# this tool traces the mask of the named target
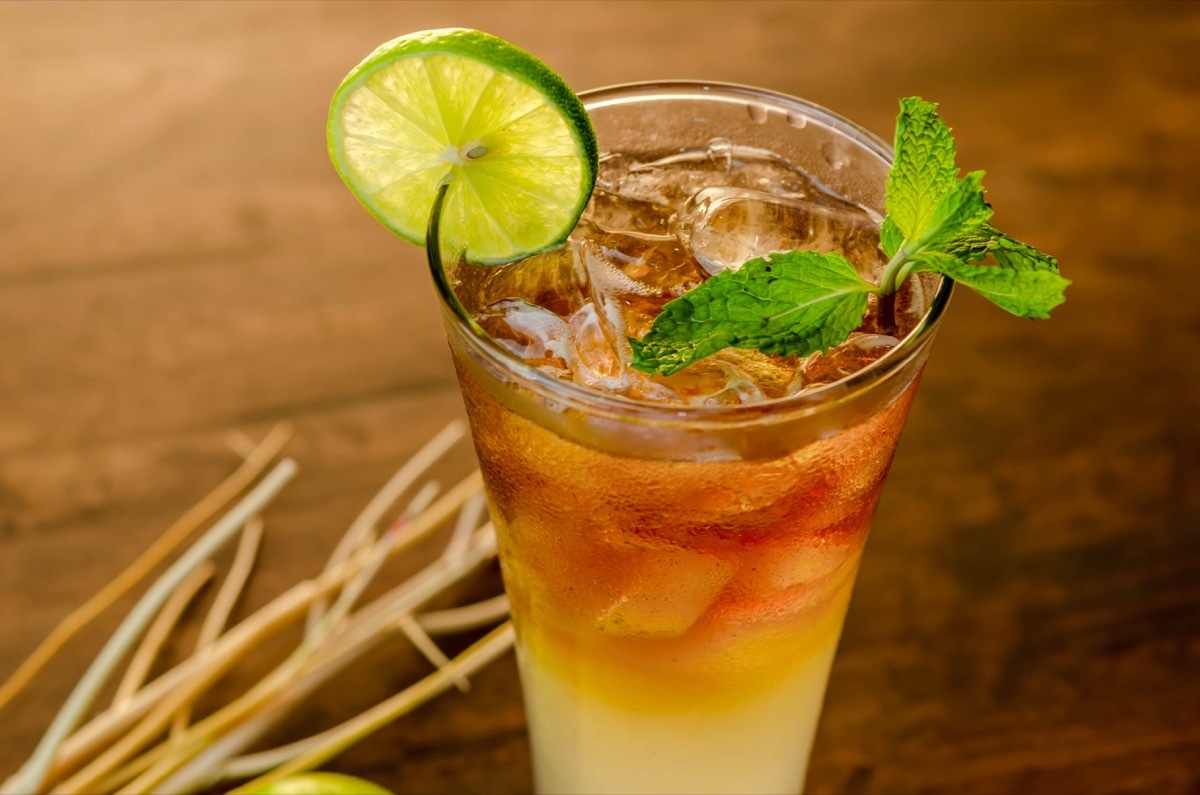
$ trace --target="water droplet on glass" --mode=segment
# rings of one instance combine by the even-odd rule
[[[750,103],[746,106],[750,119],[757,124],[763,124],[767,121],[769,112],[765,106],[754,103]]]
[[[796,111],[786,111],[786,119],[788,124],[793,127],[799,129],[805,128],[807,124],[807,117]]]
[[[837,145],[827,142],[821,145],[821,153],[827,163],[836,170],[839,170],[847,165],[848,159],[845,153]]]

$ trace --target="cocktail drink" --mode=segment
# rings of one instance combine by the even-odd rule
[[[479,267],[444,256],[446,278],[439,277],[446,326],[497,529],[505,584],[510,597],[539,791],[612,793],[799,792],[829,673],[869,525],[951,283],[932,274],[911,277],[885,307],[873,302],[858,332],[825,353],[787,357],[729,348],[670,376],[648,376],[631,368],[629,337],[641,338],[667,302],[724,270],[777,250],[840,251],[867,279],[877,282],[887,262],[878,245],[890,148],[865,130],[810,103],[749,88],[706,84],[646,84],[584,93],[602,156],[592,201],[566,245],[507,266]]]
[[[795,792],[801,788],[826,681],[872,515],[952,282],[968,287],[1016,316],[1047,319],[1069,285],[1053,257],[996,229],[978,170],[960,176],[953,139],[935,104],[914,96],[900,99],[894,150],[847,120],[804,101],[744,87],[691,83],[625,86],[577,95],[548,66],[503,40],[468,28],[410,33],[382,44],[346,76],[331,102],[328,137],[333,165],[366,209],[397,235],[426,246],[489,495],[518,644],[539,791],[612,793]]]

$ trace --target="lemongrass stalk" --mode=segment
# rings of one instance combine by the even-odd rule
[[[125,713],[115,713],[111,710],[99,715],[73,735],[64,747],[58,763],[69,770],[103,745],[113,742],[115,737],[144,715],[167,693],[192,679],[206,678],[210,668],[221,674],[234,664],[240,656],[302,613],[316,600],[327,596],[360,570],[367,560],[360,556],[344,562],[314,581],[304,581],[278,597],[224,635],[213,645],[211,654],[202,659],[194,657],[187,659],[149,684],[136,694]],[[393,548],[393,554],[426,535],[452,515],[471,494],[480,488],[481,480],[478,470],[447,492],[407,527],[405,544]]]
[[[163,730],[180,707],[194,699],[200,690],[187,691],[181,690],[169,693],[150,711],[148,715],[132,729],[80,771],[58,785],[54,791],[60,795],[77,795],[96,792],[98,783],[117,767],[131,758]],[[261,681],[249,694],[236,702],[242,714],[260,704],[269,694],[270,686]],[[163,745],[163,753],[171,751],[173,746],[184,743],[185,739]],[[200,684],[206,688],[216,677],[205,677]]]
[[[151,767],[155,762],[169,748],[170,740],[165,743],[153,747],[151,751],[136,757],[99,778],[91,789],[96,793],[105,793],[116,792],[123,786]],[[61,790],[55,789],[53,793],[57,795]]]
[[[356,620],[360,622],[374,620],[384,613],[390,610],[395,613],[392,605],[406,593],[421,587],[426,578],[443,576],[439,573],[449,565],[452,569],[457,568],[457,564],[451,566],[444,554],[432,564],[361,608],[356,614]],[[494,534],[490,522],[475,532],[470,545],[486,547],[480,557],[472,556],[472,561],[468,567],[476,565],[478,561],[495,554]],[[380,626],[385,626],[390,619],[385,618]]]
[[[486,534],[480,543],[475,543],[455,562],[440,557],[404,582],[374,600],[356,613],[341,634],[343,645],[351,646],[368,640],[384,638],[387,633],[396,631],[401,617],[412,613],[429,600],[466,575],[495,554],[494,546],[488,544]]]
[[[470,543],[474,531],[479,527],[486,509],[486,500],[482,492],[477,492],[467,501],[460,512],[459,517],[451,537],[444,551],[444,555],[450,558],[454,558],[462,554]]]
[[[212,787],[220,781],[246,778],[262,774],[300,754],[317,747],[334,735],[337,728],[267,751],[231,758],[216,767],[221,754],[211,754],[216,748],[207,749],[203,754],[162,784],[160,790],[174,792],[194,792]],[[508,597],[502,595],[470,605],[420,614],[416,620],[427,633],[446,634],[474,629],[497,622],[508,614]],[[112,777],[99,782],[98,791],[111,791],[129,782],[148,769],[161,755],[150,760],[151,753],[135,760]],[[227,746],[234,748],[240,743],[245,748],[270,727],[265,720],[258,725],[259,731],[247,727],[238,741]]]
[[[426,509],[438,492],[438,485],[432,481],[424,484],[412,499],[397,523],[391,530],[380,537],[369,552],[364,553],[368,559],[367,565],[343,588],[327,613],[323,615],[310,635],[309,643],[321,642],[330,629],[350,611],[374,578],[386,560],[391,556],[392,550],[399,538],[399,533],[406,523]]]
[[[215,642],[204,657],[191,657],[138,692],[125,712],[107,711],[85,726],[66,743],[54,769],[55,774],[75,768],[81,761],[108,745],[108,764],[118,756],[111,751],[114,744],[124,742],[134,731],[142,738],[158,727],[159,712],[153,712],[154,719],[144,719],[164,698],[177,693],[186,693],[189,697],[180,701],[181,706],[190,703],[238,661],[246,652],[301,616],[316,599],[338,589],[361,568],[361,561],[350,560],[334,571],[334,575],[323,581],[303,581],[277,598]],[[161,745],[145,755],[156,761],[169,750]],[[102,767],[93,767],[85,781],[90,784],[104,771]],[[132,752],[128,746],[122,746],[125,756]],[[143,722],[131,729],[140,718]]]
[[[115,692],[112,704],[118,709],[124,708],[135,693],[145,681],[166,640],[181,618],[187,607],[215,574],[216,566],[210,561],[206,561],[190,574],[170,596],[148,630],[133,656]]]
[[[481,487],[481,474],[476,470],[453,487],[422,515],[386,534],[374,545],[362,549],[349,559],[360,562],[359,570],[375,573],[385,560],[406,549],[430,533],[455,510],[459,510],[465,501]],[[358,594],[352,586],[343,591],[336,603],[337,609],[330,615],[321,614],[316,624],[307,635],[296,653],[301,654],[316,645],[322,643],[331,626],[357,600]],[[449,511],[440,510],[441,506],[453,506]],[[435,521],[428,521],[431,515],[438,517]],[[314,616],[310,609],[309,618]]]
[[[253,489],[208,531],[153,584],[109,640],[81,679],[41,740],[29,760],[5,787],[5,792],[20,793],[39,793],[60,745],[74,729],[121,658],[175,589],[189,573],[206,560],[234,533],[265,505],[296,473],[298,467],[292,459],[284,459]]]
[[[443,668],[451,661],[441,649],[419,625],[410,614],[406,614],[398,620],[398,627],[418,651],[431,663],[438,668]],[[470,681],[464,677],[455,680],[454,684],[460,692],[467,693],[470,689]]]
[[[271,431],[234,472],[175,522],[130,565],[96,594],[64,618],[35,650],[0,687],[0,710],[12,699],[78,631],[89,624],[108,607],[129,591],[160,563],[194,530],[205,523],[253,483],[279,454],[292,434],[290,426],[281,423]]]
[[[478,628],[498,621],[508,616],[511,609],[506,595],[502,594],[492,598],[468,605],[423,613],[416,617],[418,623],[426,633],[432,636],[456,633]]]
[[[125,794],[186,791],[183,787],[162,785],[163,780],[181,768],[187,769],[197,759],[206,760],[211,756],[222,757],[232,755],[254,741],[285,715],[288,707],[292,706],[292,694],[281,695],[290,677],[277,675],[279,668],[273,674],[262,680],[248,693],[231,704],[187,730],[186,734],[169,743],[151,767],[117,792]],[[308,690],[297,689],[294,695],[296,700],[308,694]],[[207,768],[211,765],[203,760],[200,767]]]
[[[476,534],[484,543],[474,543],[458,560],[450,561],[440,558],[375,602],[385,602],[386,609],[376,609],[366,619],[356,614],[342,630],[305,654],[289,658],[290,671],[276,670],[249,694],[195,725],[181,741],[188,744],[186,749],[178,749],[123,790],[128,793],[190,790],[213,783],[205,776],[226,758],[244,749],[237,742],[250,743],[273,725],[290,706],[336,674],[397,628],[403,617],[472,571],[494,553],[494,546],[487,544],[489,533]],[[221,733],[264,702],[267,706],[262,713],[250,717],[246,725],[236,730],[237,740],[228,742],[218,739]],[[181,768],[190,753],[200,754]],[[261,689],[269,683],[277,688],[269,691]]]
[[[318,734],[276,748],[244,755],[227,761],[211,780],[200,783],[198,788],[209,787],[223,780],[234,780],[260,775],[300,755],[320,746],[335,735],[337,726]],[[495,623],[509,615],[509,605],[507,596],[501,595],[466,606],[424,613],[416,617],[418,624],[429,634],[436,635],[467,631]]]
[[[222,781],[251,778],[260,775],[320,746],[336,737],[339,727],[335,726],[327,730],[303,739],[282,746],[229,759],[219,769],[212,771],[211,781],[200,786],[212,786]],[[180,792],[194,790],[185,790],[181,788]]]
[[[260,517],[254,517],[243,529],[231,568],[220,588],[202,624],[195,646],[195,655],[203,655],[222,633],[253,569],[265,525]],[[185,705],[174,718],[171,731],[172,737],[180,734],[190,721],[191,705]]]
[[[510,622],[505,622],[459,655],[447,665],[373,708],[342,724],[320,745],[307,751],[271,772],[236,789],[230,795],[247,795],[292,774],[312,769],[341,753],[364,737],[420,706],[450,687],[457,677],[470,675],[488,664],[512,647],[515,636]]]
[[[331,580],[322,584],[314,581],[301,582],[254,614],[252,618],[234,628],[210,647],[210,653],[202,659],[192,657],[156,679],[137,693],[124,713],[110,710],[97,716],[73,735],[64,745],[55,766],[56,771],[73,769],[100,749],[114,742],[168,694],[182,689],[197,695],[211,682],[229,670],[249,651],[301,616],[315,599],[332,591],[340,584]]]
[[[248,457],[256,446],[252,439],[242,432],[235,430],[226,435],[226,442],[230,449],[240,456],[244,458]]]
[[[132,792],[156,788],[163,777],[197,753],[216,736],[236,725],[252,712],[277,697],[284,684],[298,675],[307,658],[316,650],[328,652],[328,639],[318,645],[312,637],[305,639],[289,658],[241,698],[209,716],[185,732],[154,766],[123,790]],[[455,486],[401,533],[390,534],[377,544],[388,555],[415,542],[439,525],[449,515],[443,506],[450,506],[451,511],[461,505],[478,486],[478,473],[474,473]],[[103,765],[118,764],[138,749],[155,727],[152,722],[160,717],[161,711],[157,709],[144,722],[85,770],[88,776],[78,775],[69,782],[77,789],[86,789],[103,774]],[[409,596],[415,607],[438,593],[449,582],[466,573],[490,553],[465,557],[462,563],[448,575],[438,572],[440,578],[425,577]],[[369,548],[346,563],[360,571],[375,559],[375,549]]]
[[[423,484],[414,495],[388,531],[397,531],[406,523],[422,513],[433,502],[440,490],[440,483],[434,479]]]
[[[203,622],[196,641],[196,653],[203,652],[221,635],[253,569],[264,530],[264,521],[256,516],[248,522],[244,528],[229,572]]]
[[[360,546],[360,538],[374,531],[382,517],[407,489],[443,455],[466,434],[466,425],[457,419],[446,426],[399,469],[361,511],[335,548],[326,565],[326,571],[341,562]],[[327,606],[322,600],[310,610],[306,625],[306,633],[314,632],[318,622]]]

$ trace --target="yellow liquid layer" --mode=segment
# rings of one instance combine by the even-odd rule
[[[706,793],[798,793],[802,786],[837,640],[836,633],[818,647],[810,648],[808,658],[793,665],[786,676],[770,684],[717,691],[722,698],[702,698],[689,705],[678,699],[692,688],[670,688],[668,700],[649,692],[645,681],[634,688],[648,703],[629,703],[630,683],[610,680],[608,686],[627,689],[604,694],[595,685],[581,690],[522,651],[518,650],[533,752],[536,790],[542,794],[587,793],[614,795],[654,792],[699,795]]]

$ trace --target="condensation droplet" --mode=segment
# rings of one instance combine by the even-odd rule
[[[799,129],[806,128],[808,120],[806,116],[796,111],[786,111],[786,119],[788,124],[793,127]]]
[[[769,112],[766,106],[755,103],[748,103],[746,106],[750,119],[757,124],[763,124],[767,121]]]
[[[847,165],[848,159],[845,153],[837,146],[829,142],[824,142],[820,149],[822,155],[826,162],[836,170],[839,170]]]

